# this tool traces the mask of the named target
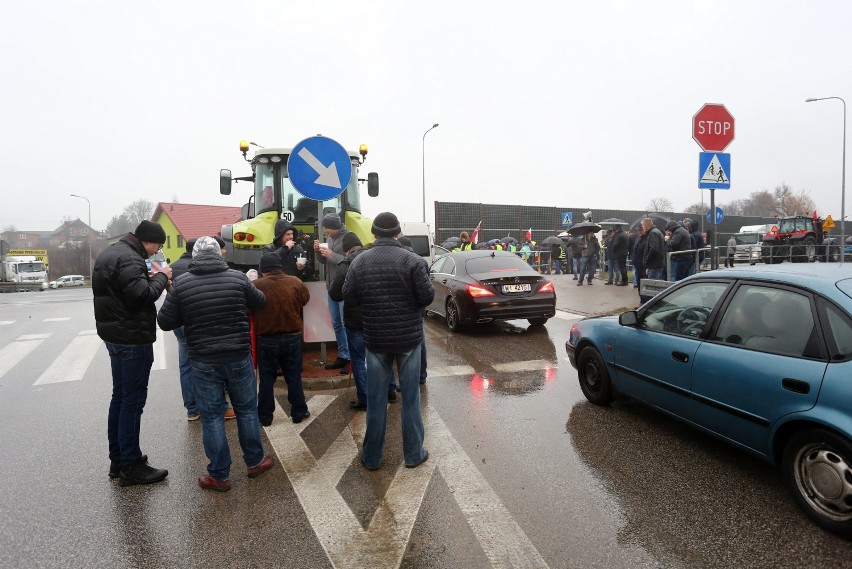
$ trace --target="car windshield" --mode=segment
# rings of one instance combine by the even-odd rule
[[[759,235],[756,233],[747,233],[745,234],[738,234],[734,236],[737,245],[757,244]]]
[[[45,271],[45,267],[42,262],[38,261],[39,262],[32,262],[18,263],[17,267],[20,273],[29,273],[40,272]]]

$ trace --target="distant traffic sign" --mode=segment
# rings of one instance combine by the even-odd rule
[[[569,227],[573,225],[573,213],[569,211],[570,212],[563,212],[562,215],[562,226],[565,227]]]
[[[734,118],[723,104],[705,104],[693,117],[693,138],[704,151],[723,151],[734,140]]]
[[[730,178],[731,156],[729,153],[714,152],[703,152],[699,154],[699,170],[698,187],[701,189],[730,189]]]
[[[724,211],[719,207],[715,207],[715,224],[720,224],[724,218]],[[708,210],[706,217],[708,222],[712,224],[714,223],[713,219],[712,210]]]
[[[287,164],[288,177],[296,190],[305,197],[319,201],[332,199],[341,194],[346,187],[352,174],[352,164],[349,155],[341,145],[332,139],[321,136],[315,136],[301,141],[294,147]]]

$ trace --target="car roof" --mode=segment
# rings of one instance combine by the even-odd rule
[[[518,255],[512,252],[501,250],[481,249],[479,250],[472,250],[451,252],[441,256],[449,256],[455,259],[461,260],[465,260],[473,258],[505,256],[509,256],[521,259]]]
[[[837,298],[845,296],[847,300],[852,300],[852,264],[842,266],[837,263],[784,263],[776,265],[759,265],[721,269],[721,270],[704,272],[689,278],[725,278],[756,279],[773,282],[789,284],[809,289],[828,297]]]

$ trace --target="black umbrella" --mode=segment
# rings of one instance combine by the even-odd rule
[[[445,240],[441,245],[444,249],[450,250],[456,247],[460,244],[460,237],[453,236]]]
[[[599,225],[603,226],[610,225],[627,225],[627,222],[617,218],[609,218],[599,222]]]
[[[581,222],[571,227],[567,231],[570,235],[575,237],[584,236],[590,233],[596,233],[601,231],[601,226],[593,222]]]
[[[502,243],[515,243],[519,242],[515,238],[510,236],[502,237],[499,241]]]
[[[551,245],[563,245],[563,243],[562,239],[557,236],[548,236],[548,237],[542,240],[540,244]]]

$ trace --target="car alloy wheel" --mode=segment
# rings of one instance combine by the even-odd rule
[[[612,391],[610,378],[606,365],[598,351],[592,347],[585,347],[580,353],[578,359],[578,376],[581,388],[586,398],[591,402],[598,405],[608,405],[612,400]]]
[[[785,478],[797,501],[808,516],[828,530],[852,538],[852,443],[837,434],[819,429],[808,429],[793,436],[785,447],[783,458],[783,469]]]
[[[448,328],[452,331],[456,331],[460,328],[459,319],[459,315],[458,308],[453,298],[448,298],[446,306],[446,313],[445,317]]]

